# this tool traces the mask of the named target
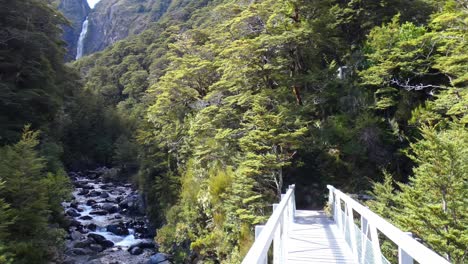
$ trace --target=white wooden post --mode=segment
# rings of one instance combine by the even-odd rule
[[[365,217],[361,215],[361,230],[362,234],[361,245],[361,258],[360,263],[364,263],[365,258],[366,260],[367,242],[369,230],[368,222],[366,218]]]
[[[399,254],[399,264],[412,264],[414,263],[413,258],[409,255],[400,247],[398,248]],[[412,233],[410,232],[406,232],[404,233],[411,237],[412,237]]]
[[[354,257],[354,259],[357,263],[358,261],[358,254],[356,237],[355,230],[354,220],[353,213],[353,209],[350,204],[346,203],[345,204],[346,208],[347,207],[348,216],[347,214],[348,220],[348,224],[350,239],[351,247]]]
[[[282,254],[281,249],[283,245],[282,237],[281,236],[283,225],[283,224],[280,218],[280,223],[278,224],[276,228],[274,237],[273,242],[273,263],[276,264],[281,264]],[[278,204],[276,203],[274,204],[273,205],[273,212],[275,211],[278,206]]]
[[[255,239],[257,239],[260,235],[264,227],[264,225],[256,225],[255,228]],[[263,255],[265,256],[261,256],[261,260],[257,263],[262,263],[267,264],[267,255]]]
[[[286,257],[287,252],[286,249],[286,243],[287,235],[289,232],[289,219],[288,214],[289,208],[289,204],[288,202],[282,216],[282,222],[284,227],[283,230],[282,238],[284,243],[282,245],[281,251],[282,251],[281,255],[282,257],[282,261],[284,261]],[[286,194],[282,194],[281,197],[282,201],[285,195]]]

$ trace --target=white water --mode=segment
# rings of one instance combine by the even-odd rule
[[[85,21],[84,21],[82,26],[82,30],[80,34],[77,46],[77,52],[76,59],[78,59],[82,57],[83,55],[83,50],[84,40],[87,33],[88,27],[88,17],[86,17]]]
[[[88,4],[90,7],[91,8],[93,9],[94,7],[100,0],[88,0],[88,2],[87,0]]]
[[[134,231],[133,229],[129,229],[129,235],[125,236],[119,236],[114,234],[110,232],[107,232],[105,228],[99,228],[101,229],[97,229],[95,232],[91,232],[93,233],[101,235],[107,239],[108,240],[114,242],[114,246],[127,248],[140,242],[148,241],[148,239],[136,239],[134,235]]]

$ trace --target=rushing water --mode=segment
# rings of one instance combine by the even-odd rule
[[[65,259],[64,263],[82,264],[87,263],[100,263],[107,264],[109,260],[118,260],[122,263],[130,264],[151,263],[150,258],[155,258],[155,245],[153,241],[154,233],[148,226],[148,222],[141,209],[142,201],[137,191],[132,188],[131,184],[104,181],[100,174],[104,173],[106,168],[85,173],[70,173],[75,187],[72,200],[62,204],[70,222],[69,237],[66,242]]]
[[[86,36],[88,29],[88,17],[86,17],[86,18],[82,25],[82,28],[77,45],[77,50],[76,59],[82,58],[83,54],[84,40]]]

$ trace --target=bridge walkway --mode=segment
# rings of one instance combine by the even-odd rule
[[[323,211],[314,211],[296,210],[294,220],[292,224],[287,239],[286,237],[287,257],[286,264],[293,264],[320,263],[329,263],[352,264],[357,263],[353,260],[352,253],[343,236],[339,231],[337,226],[334,221],[327,216]]]
[[[291,185],[282,197],[278,204],[273,204],[273,213],[264,225],[255,225],[255,241],[241,264],[265,264],[270,263],[279,264],[331,263],[387,264],[391,262],[382,254],[381,241],[382,236],[392,241],[396,247],[397,251],[399,264],[429,263],[440,264],[450,264],[447,260],[416,240],[408,233],[404,232],[385,220],[351,197],[330,185],[326,186],[329,190],[328,205],[331,211],[332,217],[327,217],[323,211],[312,211],[296,210],[294,190],[296,185]]]

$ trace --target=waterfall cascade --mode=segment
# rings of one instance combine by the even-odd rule
[[[79,38],[77,46],[77,50],[76,59],[78,59],[82,57],[83,55],[83,50],[84,40],[87,33],[88,27],[88,18],[87,16],[85,20],[83,23],[81,32]]]

